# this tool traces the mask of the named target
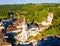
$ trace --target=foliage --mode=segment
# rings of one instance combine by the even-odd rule
[[[48,29],[41,33],[45,36],[46,35],[52,34],[56,34],[60,36],[60,4],[50,4],[46,3],[48,4],[25,4],[11,5],[0,5],[0,19],[4,18],[8,18],[9,16],[8,17],[8,12],[13,11],[14,12],[14,16],[18,19],[18,15],[19,16],[21,20],[22,19],[24,15],[25,17],[28,21],[30,23],[33,21],[31,20],[35,20],[35,21],[40,23],[41,22],[46,19],[48,12],[53,12],[54,16],[53,22],[52,23],[52,27]]]

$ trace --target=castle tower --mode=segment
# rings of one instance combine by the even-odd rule
[[[24,41],[27,39],[27,31],[26,33],[27,26],[25,22],[25,16],[22,24],[22,30],[21,37],[22,35],[21,40]]]
[[[27,26],[25,22],[25,18],[24,16],[23,24],[22,25],[23,31],[26,31]]]
[[[50,25],[53,19],[53,13],[48,13],[47,20],[42,22],[43,27],[44,26],[46,26]]]
[[[48,13],[47,21],[50,22],[52,22],[53,18],[53,13]]]

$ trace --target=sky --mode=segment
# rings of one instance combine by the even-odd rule
[[[0,0],[0,4],[22,4],[33,3],[60,3],[60,0]]]

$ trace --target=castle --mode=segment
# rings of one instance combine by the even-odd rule
[[[26,40],[31,36],[36,36],[41,31],[44,30],[48,26],[52,24],[52,20],[53,20],[53,13],[48,13],[47,19],[45,21],[42,21],[42,23],[40,24],[35,23],[34,21],[31,24],[28,24],[28,22],[25,20],[25,17],[24,17],[24,20],[22,22],[18,21],[18,23],[16,21],[17,25],[14,25],[11,27],[11,25],[9,25],[10,27],[7,27],[6,31],[8,30],[7,34],[9,32],[17,33],[17,35],[15,36],[15,39],[17,39],[20,43],[25,43]],[[4,26],[1,26],[2,24],[0,23],[0,32],[2,32],[2,29],[5,29]],[[14,30],[12,30],[12,27]],[[32,40],[33,41],[34,39]],[[13,24],[14,24],[15,22]],[[9,20],[8,20],[9,21]],[[12,21],[11,21],[12,22]],[[9,22],[10,23],[10,22]]]
[[[46,21],[44,21],[40,24],[44,27],[40,28],[39,29],[39,25],[33,22],[33,23],[29,25],[29,29],[28,26],[25,20],[25,16],[24,19],[24,21],[23,21],[21,26],[18,26],[16,27],[21,29],[21,33],[20,33],[16,36],[15,37],[16,39],[23,43],[31,36],[35,36],[39,33],[38,32],[43,30],[45,26],[51,25],[52,23],[53,17],[53,13],[49,13],[47,17]]]

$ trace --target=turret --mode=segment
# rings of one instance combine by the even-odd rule
[[[53,23],[51,23],[53,19],[53,13],[48,13],[47,20],[42,22],[42,23],[43,26],[47,26],[51,24]]]
[[[53,18],[53,13],[48,13],[47,21],[50,22],[52,22]]]

